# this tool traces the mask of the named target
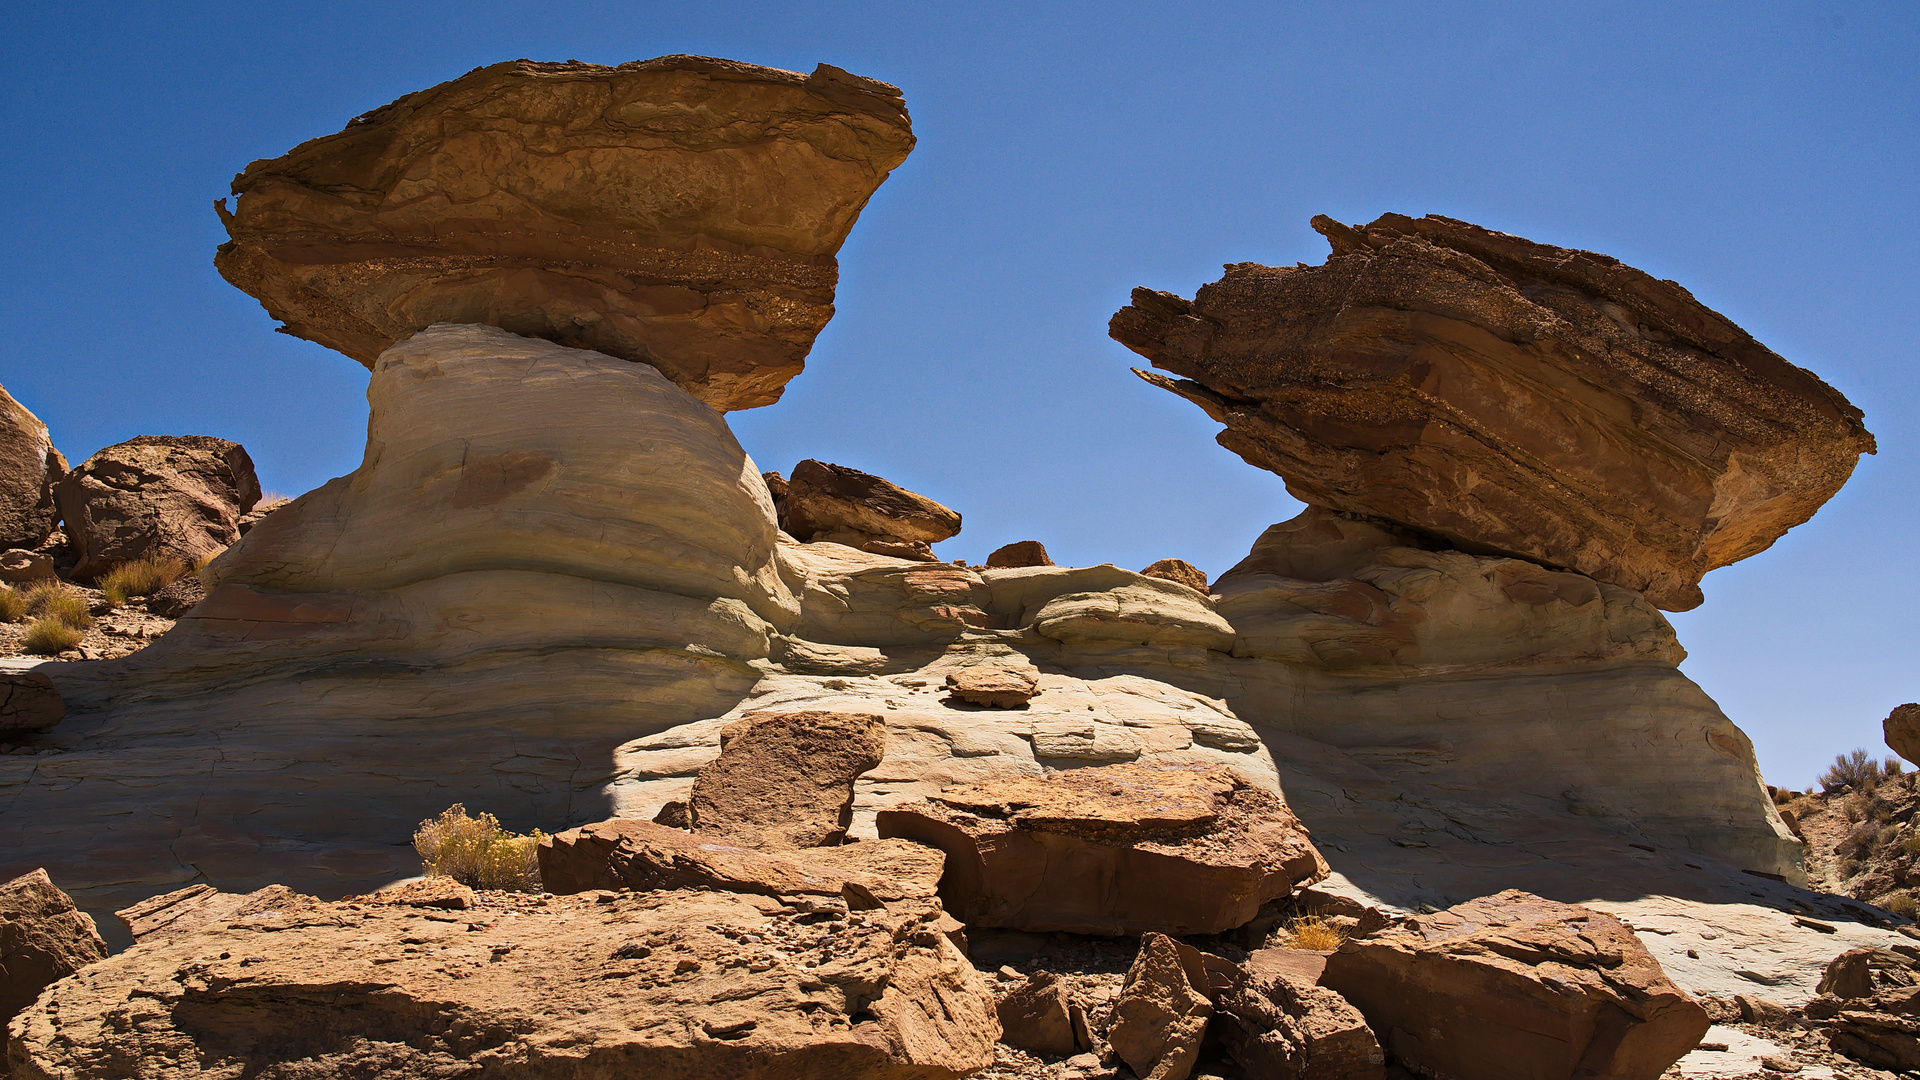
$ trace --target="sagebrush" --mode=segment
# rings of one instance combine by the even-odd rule
[[[84,630],[92,626],[94,621],[87,598],[79,590],[57,580],[47,580],[36,584],[28,589],[23,598],[29,613],[42,620],[57,620],[76,630]]]
[[[22,638],[22,647],[27,652],[39,655],[55,655],[78,646],[83,637],[81,631],[56,618],[40,618],[30,625]]]
[[[1883,778],[1883,765],[1865,748],[1858,748],[1849,753],[1838,755],[1833,765],[1820,775],[1818,781],[1825,792],[1832,792],[1843,787],[1851,787],[1857,790],[1870,790]]]
[[[533,892],[541,891],[537,859],[538,844],[545,836],[538,830],[523,835],[506,831],[491,813],[469,816],[463,804],[456,803],[438,816],[422,822],[412,841],[422,860],[422,873],[427,876],[445,876],[473,888]]]
[[[187,572],[189,566],[182,560],[174,557],[150,555],[141,559],[117,565],[100,578],[98,583],[108,605],[115,608],[122,607],[133,597],[149,596],[177,580]]]

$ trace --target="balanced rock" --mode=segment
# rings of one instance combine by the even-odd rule
[[[1140,950],[1129,970],[1113,1012],[1108,1038],[1112,1050],[1143,1080],[1187,1080],[1197,1059],[1212,1007],[1206,992],[1211,983],[1198,951],[1157,932],[1142,935]]]
[[[1681,288],[1598,254],[1539,244],[1443,217],[1409,218],[1391,213],[1360,229],[1315,217],[1334,250],[1323,267],[1278,268],[1239,263],[1190,301],[1141,288],[1111,322],[1111,336],[1182,379],[1142,376],[1193,401],[1226,426],[1220,444],[1285,478],[1290,493],[1312,505],[1411,525],[1467,549],[1520,556],[1642,592],[1663,609],[1684,610],[1700,604],[1703,574],[1761,551],[1831,498],[1874,444],[1858,410],[1816,376],[1787,362]]]
[[[944,789],[933,798],[886,807],[876,814],[880,836],[911,839],[940,848],[948,855],[940,896],[955,916],[970,926],[1112,935],[1156,932],[1179,935],[1220,933],[1248,923],[1263,904],[1325,877],[1329,871],[1304,828],[1280,799],[1221,765],[1130,762]]]
[[[0,387],[0,549],[37,547],[48,538],[61,517],[53,496],[53,486],[65,476],[68,462],[52,444],[47,426]]]
[[[1038,671],[1030,664],[1017,666],[1004,663],[984,663],[968,665],[948,674],[944,684],[952,698],[969,703],[994,708],[1017,708],[1026,704],[1038,691]]]
[[[985,562],[986,568],[1006,568],[1048,566],[1054,565],[1042,543],[1036,540],[1024,540],[1005,545],[990,553]]]
[[[653,366],[705,403],[723,412],[777,401],[832,313],[837,251],[872,194],[914,146],[908,115],[897,88],[822,64],[810,75],[703,57],[671,56],[610,67],[583,63],[500,62],[403,98],[354,120],[340,133],[308,141],[276,159],[253,162],[232,184],[238,206],[220,214],[231,238],[215,259],[222,276],[260,301],[288,332],[336,349],[368,366],[391,345],[434,323],[482,323]]]
[[[780,528],[803,542],[835,542],[885,555],[931,561],[933,557],[928,545],[955,536],[961,529],[961,516],[947,507],[876,476],[847,467],[806,459],[795,466],[781,504]]]
[[[1920,703],[1907,703],[1894,708],[1883,722],[1883,735],[1885,743],[1902,757],[1913,763],[1920,764]]]
[[[18,672],[0,672],[0,740],[52,729],[65,715],[64,699],[47,675],[33,671]]]
[[[724,893],[684,891],[557,898],[482,892],[459,914],[372,899],[329,903],[291,895],[247,906],[248,915],[157,934],[63,982],[18,1020],[12,1059],[16,1075],[115,1080],[129,1076],[350,1075],[379,1080],[506,1071],[529,1080],[610,1076],[952,1080],[990,1065],[999,1031],[990,990],[936,924],[938,909],[848,911]]]
[[[854,780],[879,764],[885,754],[886,730],[882,717],[870,714],[812,711],[745,717],[722,730],[720,757],[701,769],[688,804],[693,831],[718,836],[748,847],[779,850],[840,844],[851,821]]]
[[[1037,1054],[1058,1057],[1072,1055],[1079,1049],[1071,1013],[1072,1006],[1058,975],[1038,970],[998,999],[997,1014],[1003,1032],[1001,1041],[1011,1046]]]
[[[1623,1080],[1654,1080],[1698,1043],[1710,1024],[1705,1010],[1671,982],[1634,933],[1611,915],[1511,890],[1409,920],[1365,938],[1349,940],[1330,956],[1321,982],[1356,1006],[1396,1061],[1419,1073],[1475,1080],[1523,1076],[1551,1080],[1578,1076]]]
[[[72,572],[77,579],[90,580],[120,564],[147,558],[171,558],[195,567],[239,540],[238,521],[262,496],[250,457],[239,443],[207,436],[142,436],[100,450],[71,471],[54,489],[70,542],[81,559]]]
[[[32,1004],[47,986],[107,956],[107,949],[90,917],[76,909],[70,897],[55,886],[44,870],[36,870],[0,885],[0,1044],[4,1044],[8,1022],[18,1013]]]
[[[1156,561],[1142,570],[1143,576],[1163,579],[1186,585],[1203,594],[1208,593],[1208,580],[1206,574],[1190,563],[1176,558],[1168,558]]]
[[[1322,955],[1289,949],[1268,949],[1252,952],[1244,963],[1226,969],[1223,988],[1215,995],[1214,1030],[1233,1058],[1252,1076],[1317,1080],[1384,1080],[1384,1053],[1362,1014],[1338,994],[1317,984],[1326,963]],[[1220,972],[1218,963],[1209,971]]]

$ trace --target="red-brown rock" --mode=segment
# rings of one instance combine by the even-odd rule
[[[64,477],[68,463],[52,445],[47,426],[0,387],[0,549],[34,549],[47,539],[60,518],[52,495],[53,485]]]
[[[1073,1055],[1079,1048],[1071,1015],[1071,1003],[1058,976],[1040,970],[998,998],[997,1013],[1003,1032],[1001,1042],[1037,1054],[1058,1057]]]
[[[813,711],[749,716],[728,725],[722,732],[720,757],[700,770],[689,803],[689,821],[694,832],[719,836],[741,846],[778,850],[840,844],[852,819],[854,779],[878,765],[885,754],[886,726],[879,715]]]
[[[1907,703],[1894,708],[1883,722],[1883,737],[1888,746],[1902,757],[1913,763],[1920,764],[1920,703]]]
[[[779,502],[779,527],[803,542],[835,542],[881,554],[927,561],[934,559],[928,545],[955,536],[961,529],[961,515],[943,505],[879,477],[847,467],[807,459],[796,465]]]
[[[36,671],[0,672],[0,740],[48,730],[57,725],[65,716],[65,704],[61,695],[48,676]]]
[[[1210,982],[1199,952],[1160,933],[1143,934],[1140,950],[1130,968],[1114,1011],[1108,1035],[1109,1046],[1143,1080],[1186,1080],[1196,1063],[1212,1008],[1207,992]]]
[[[234,180],[235,211],[220,211],[230,237],[215,262],[225,279],[257,298],[288,332],[339,350],[369,366],[390,345],[434,323],[482,323],[655,366],[692,395],[721,411],[771,404],[795,374],[833,310],[837,251],[871,195],[914,146],[906,110],[897,88],[822,65],[807,75],[712,58],[673,56],[609,67],[582,63],[500,62],[403,98],[352,121],[343,132],[305,142],[279,158],[254,162]]]
[[[1204,595],[1208,593],[1208,577],[1193,564],[1173,557],[1156,561],[1141,571],[1142,575],[1176,582],[1190,587]]]
[[[250,457],[239,443],[207,436],[141,436],[100,450],[74,469],[54,488],[69,540],[81,559],[72,572],[74,577],[89,581],[117,565],[149,557],[172,558],[194,567],[239,539],[238,521],[262,496]]]
[[[932,844],[948,853],[940,894],[950,912],[970,926],[1114,935],[1159,932],[1178,935],[1219,933],[1247,923],[1264,903],[1326,876],[1329,871],[1302,825],[1280,799],[1223,767],[1133,762],[945,789],[936,797],[880,810],[879,834]]]
[[[986,568],[1012,568],[1054,566],[1042,542],[1035,540],[1022,540],[1002,546],[988,555],[985,564]]]
[[[1632,931],[1608,914],[1511,890],[1417,917],[1366,938],[1349,940],[1331,955],[1321,983],[1357,1006],[1397,1062],[1418,1073],[1468,1080],[1593,1078],[1597,1080],[1654,1080],[1698,1043],[1710,1024],[1705,1010],[1673,984]]]
[[[1221,444],[1285,478],[1290,492],[1309,504],[1414,526],[1475,552],[1518,555],[1643,592],[1660,607],[1681,611],[1701,603],[1699,581],[1707,571],[1753,555],[1814,513],[1849,477],[1859,455],[1875,449],[1860,412],[1818,377],[1787,362],[1681,288],[1598,254],[1549,246],[1434,215],[1417,220],[1391,213],[1360,229],[1315,217],[1334,250],[1324,267],[1271,268],[1243,262],[1189,300],[1141,288],[1111,322],[1111,336],[1182,379],[1142,376],[1191,400],[1226,425]]]
[[[1006,664],[974,664],[946,675],[945,685],[951,697],[966,702],[993,708],[1018,708],[1030,701],[1038,691],[1038,671],[1030,666],[1014,666]]]
[[[1381,1080],[1385,1077],[1384,1054],[1361,1013],[1335,992],[1317,984],[1325,965],[1324,955],[1290,948],[1259,950],[1225,972],[1225,985],[1215,996],[1214,1032],[1249,1076],[1312,1080]]]
[[[4,1043],[7,1024],[16,1014],[33,1003],[45,987],[107,956],[107,949],[90,917],[76,909],[70,897],[53,884],[44,870],[37,870],[0,885],[0,1043]]]

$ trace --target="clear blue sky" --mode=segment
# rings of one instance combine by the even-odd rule
[[[1261,528],[1296,511],[1278,481],[1217,447],[1199,410],[1128,375],[1134,356],[1105,338],[1105,321],[1138,284],[1190,294],[1229,261],[1321,262],[1312,213],[1361,222],[1387,211],[1447,214],[1542,241],[1602,251],[1681,284],[1861,405],[1883,449],[1817,518],[1759,557],[1708,577],[1706,606],[1674,620],[1692,656],[1685,667],[1753,737],[1770,781],[1801,786],[1838,751],[1879,744],[1879,721],[1893,705],[1920,697],[1914,544],[1920,535],[1920,381],[1911,358],[1919,336],[1920,8],[1910,3],[1249,3],[1245,4],[369,3],[11,4],[0,18],[5,59],[1,382],[46,421],[71,459],[139,433],[214,433],[246,444],[268,489],[295,495],[357,465],[364,432],[364,369],[321,347],[275,334],[259,305],[219,280],[210,262],[222,234],[210,206],[236,171],[399,96],[504,58],[615,62],[688,51],[807,71],[820,60],[903,86],[921,145],[874,199],[843,252],[839,313],[781,404],[732,417],[740,438],[765,470],[813,456],[881,473],[963,511],[966,530],[942,552],[975,561],[1003,542],[1037,537],[1061,563],[1142,565],[1178,555],[1217,575],[1239,558]]]

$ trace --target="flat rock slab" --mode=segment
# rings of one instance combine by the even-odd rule
[[[672,56],[618,65],[513,61],[484,67],[361,116],[337,134],[304,142],[279,158],[254,162],[234,180],[235,211],[221,214],[230,237],[214,261],[225,279],[256,298],[291,333],[338,350],[367,365],[397,341],[436,322],[479,323],[655,366],[698,399],[723,412],[777,401],[832,313],[837,252],[867,200],[914,145],[907,113],[897,88],[822,64],[810,76],[708,57]]]
[[[0,885],[0,1033],[4,1033],[11,1017],[32,1004],[45,987],[107,956],[107,949],[90,917],[76,910],[71,898],[53,884],[44,870],[37,870]]]
[[[1349,940],[1330,956],[1321,982],[1357,1007],[1397,1061],[1418,1072],[1475,1080],[1524,1076],[1552,1080],[1579,1075],[1621,1080],[1654,1080],[1698,1043],[1710,1024],[1705,1010],[1671,981],[1635,934],[1617,919],[1597,911],[1512,890],[1416,917],[1367,938]]]
[[[990,1065],[999,1029],[990,990],[933,922],[939,909],[836,911],[721,893],[677,892],[559,897],[480,892],[473,907],[458,913],[371,900],[329,903],[296,896],[242,906],[237,916],[175,933],[159,933],[66,981],[20,1020],[11,1056],[16,1075],[115,1080],[134,1075],[183,1080],[243,1075],[351,1075],[371,1080],[478,1074],[579,1079],[636,1076],[681,1080],[718,1076],[755,1080],[948,1080]]]
[[[1540,244],[1447,218],[1387,215],[1359,229],[1316,216],[1334,251],[1323,267],[1276,268],[1241,262],[1189,300],[1141,288],[1111,322],[1111,336],[1182,379],[1142,376],[1193,401],[1226,426],[1218,441],[1251,463],[1283,476],[1291,494],[1312,505],[1413,525],[1466,548],[1519,555],[1643,592],[1663,609],[1684,610],[1700,604],[1699,580],[1707,571],[1753,555],[1811,516],[1848,479],[1860,454],[1875,450],[1859,410],[1816,376],[1787,362],[1681,288],[1601,255]]]
[[[780,527],[802,542],[829,541],[897,557],[932,557],[925,547],[960,533],[962,515],[937,502],[882,478],[852,468],[808,459],[796,464],[780,502]],[[915,548],[913,555],[895,548]]]
[[[885,808],[876,815],[880,835],[916,840],[944,849],[948,859],[940,894],[953,914],[968,925],[1095,934],[1204,934],[1224,932],[1250,921],[1262,904],[1326,876],[1327,868],[1306,832],[1281,800],[1224,767],[1133,762],[950,788],[926,800]]]
[[[689,804],[693,831],[718,836],[747,847],[777,849],[810,848],[840,843],[851,823],[854,780],[878,765],[885,755],[886,731],[884,720],[875,714],[809,711],[745,717],[721,730],[721,755],[699,771]]]
[[[945,685],[951,697],[968,703],[994,708],[1015,708],[1025,705],[1039,690],[1038,672],[1031,665],[1015,666],[1003,664],[978,664],[962,668],[947,675]]]

